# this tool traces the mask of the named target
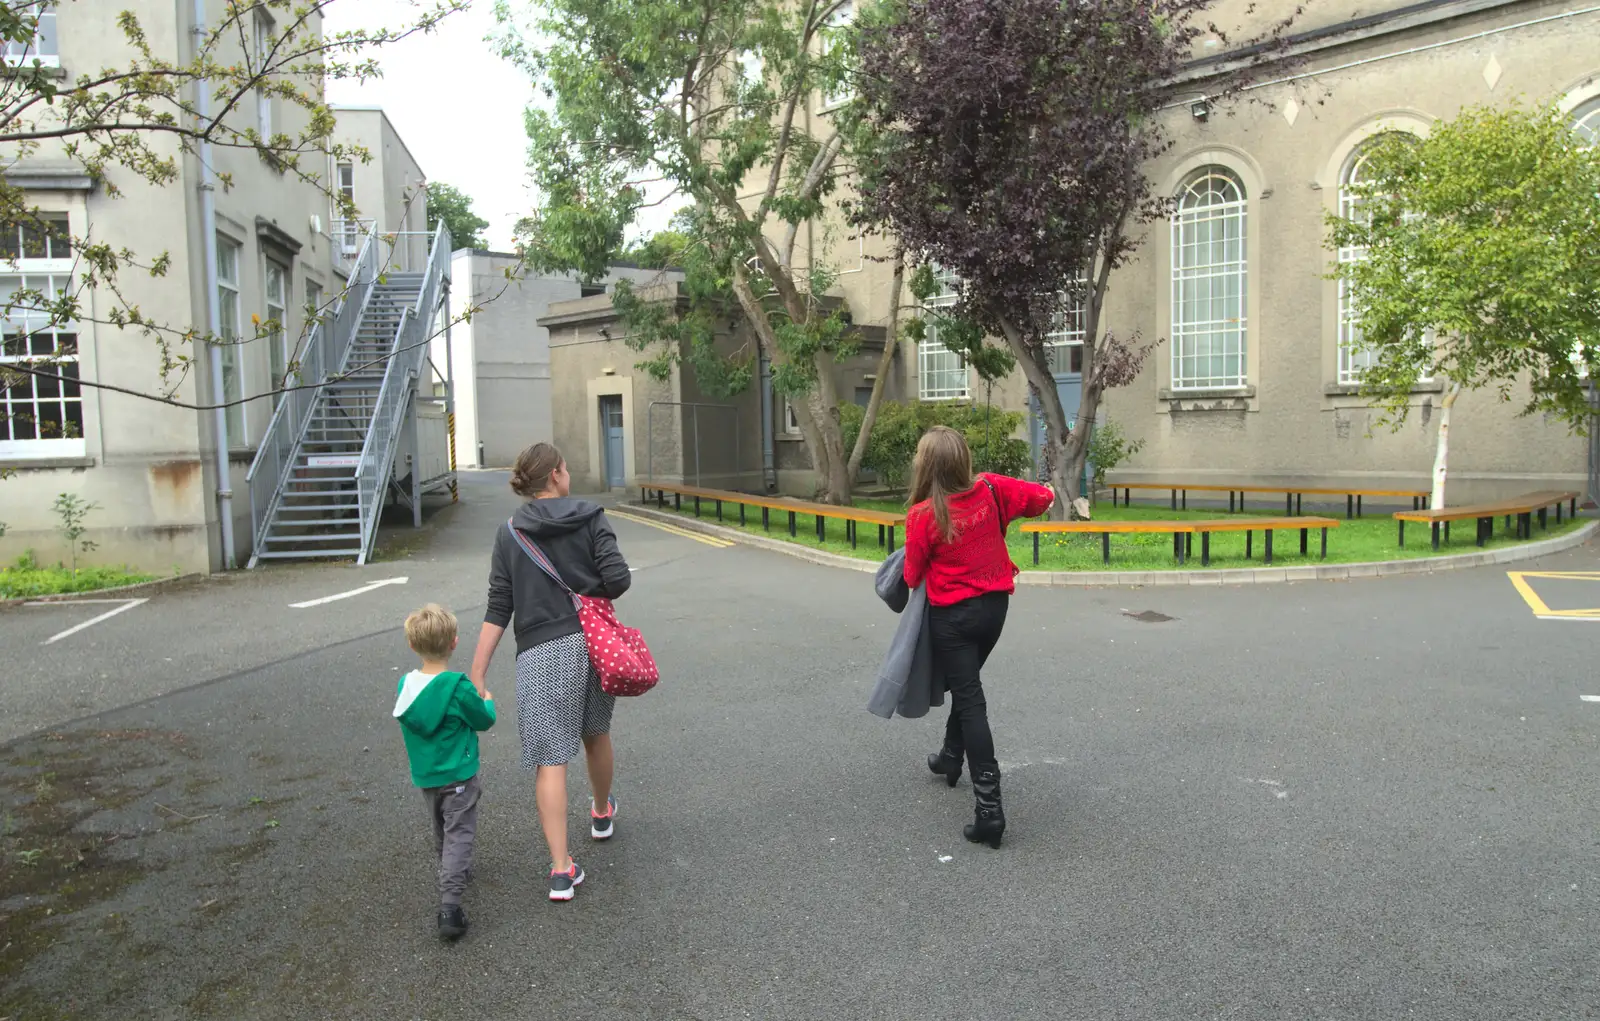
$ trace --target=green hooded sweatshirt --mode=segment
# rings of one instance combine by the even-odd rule
[[[497,719],[493,701],[482,699],[467,676],[459,672],[447,671],[432,675],[413,671],[400,680],[393,715],[399,721],[408,753],[413,782],[420,788],[439,787],[464,781],[476,775],[479,769],[479,744],[477,732],[489,729]]]

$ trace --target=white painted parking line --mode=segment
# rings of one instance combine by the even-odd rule
[[[43,601],[26,603],[26,607],[46,607],[68,605],[101,605],[111,603],[121,603],[118,606],[51,637],[41,644],[52,644],[135,607],[149,601],[146,597],[126,600],[92,599]]]
[[[1600,702],[1600,695],[1581,695],[1580,700],[1587,702]]]
[[[370,592],[382,587],[392,585],[402,585],[408,582],[408,577],[396,577],[377,581],[366,586],[345,592],[297,603],[289,604],[291,608],[309,608],[348,598]]]
[[[1551,621],[1600,622],[1600,616],[1547,615],[1536,615],[1537,619]]]

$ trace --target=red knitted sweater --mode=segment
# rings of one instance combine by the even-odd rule
[[[1016,570],[1003,539],[1002,528],[1015,519],[1036,517],[1047,511],[1055,496],[1050,487],[985,472],[970,490],[949,498],[953,538],[947,543],[940,535],[930,501],[924,501],[911,507],[906,524],[904,577],[910,588],[926,582],[929,603],[936,606],[946,606],[990,592],[1013,593]],[[994,496],[982,480],[986,479],[994,488]]]

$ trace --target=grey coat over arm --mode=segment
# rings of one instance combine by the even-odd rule
[[[904,579],[904,548],[889,556],[877,571],[875,585],[876,593],[901,618],[879,671],[868,705],[869,712],[887,719],[897,714],[909,718],[919,718],[944,702],[944,692],[934,665],[927,615],[928,605],[925,586],[910,590]]]

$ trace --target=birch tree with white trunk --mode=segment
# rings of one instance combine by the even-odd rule
[[[1489,390],[1500,402],[1517,402],[1521,415],[1544,414],[1581,433],[1593,427],[1589,382],[1600,373],[1600,153],[1575,134],[1569,118],[1556,108],[1471,108],[1433,128],[1426,140],[1395,133],[1371,141],[1344,216],[1329,215],[1329,248],[1361,254],[1337,261],[1331,274],[1342,282],[1350,304],[1352,356],[1361,364],[1360,391],[1384,412],[1382,421],[1398,431],[1413,410],[1441,391],[1431,506],[1445,505],[1452,413],[1461,394]]]

